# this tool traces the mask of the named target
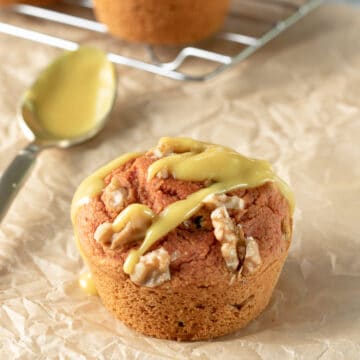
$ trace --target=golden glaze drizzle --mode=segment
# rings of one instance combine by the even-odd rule
[[[122,211],[119,214],[115,219],[112,226],[114,232],[119,232],[124,228],[127,223],[132,221],[135,217],[140,217],[144,219],[153,220],[155,216],[155,215],[151,209],[145,205],[134,203],[136,204],[131,204]]]
[[[98,293],[93,280],[92,275],[89,271],[85,271],[87,272],[82,273],[79,278],[79,285],[82,290],[89,295],[97,295]]]
[[[146,232],[143,242],[139,248],[130,252],[124,264],[124,273],[132,274],[134,267],[142,255],[146,253],[153,244],[184,221],[190,218],[199,210],[205,197],[211,194],[222,193],[241,188],[251,188],[259,186],[267,182],[274,182],[288,201],[292,212],[294,208],[294,200],[292,192],[286,184],[274,174],[269,163],[263,160],[251,159],[237,153],[233,150],[222,146],[205,143],[185,138],[161,138],[156,149],[166,156],[152,163],[148,170],[148,180],[152,179],[160,170],[165,170],[176,179],[191,181],[212,181],[212,184],[190,195],[185,199],[172,203],[158,215],[154,217],[151,225]],[[101,192],[100,183],[95,187],[91,185],[94,180],[85,180],[86,186],[76,193],[76,201],[72,204],[78,204],[73,211],[73,217],[77,207],[84,203],[83,198],[87,199]],[[140,205],[140,207],[125,208],[127,219],[138,215],[140,211],[149,211],[146,206]],[[105,169],[109,172],[117,167],[116,160]],[[87,193],[87,189],[92,189],[91,194]]]
[[[83,291],[89,295],[96,295],[98,294],[90,271],[85,271],[80,275],[78,280],[79,286]],[[87,264],[86,256],[85,255],[80,245],[79,239],[77,235],[75,233],[75,242],[79,252],[85,264]]]

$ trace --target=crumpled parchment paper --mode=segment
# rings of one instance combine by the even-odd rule
[[[245,62],[207,83],[182,83],[119,66],[119,93],[115,110],[106,129],[93,141],[69,150],[47,150],[42,153],[31,176],[16,200],[0,228],[0,359],[51,358],[80,359],[357,359],[360,353],[360,109],[360,10],[346,6],[324,5]],[[251,156],[266,158],[273,163],[276,170],[293,185],[297,200],[294,237],[289,256],[269,306],[263,314],[246,328],[233,335],[207,342],[181,343],[152,339],[130,330],[105,310],[97,297],[88,297],[78,289],[77,280],[83,265],[74,243],[69,215],[71,197],[79,182],[99,166],[124,152],[145,149],[155,143],[163,135],[181,135],[225,144]],[[26,142],[16,123],[16,106],[20,96],[36,75],[59,51],[45,46],[0,35],[0,172]],[[99,43],[101,39],[85,37],[82,32],[70,29],[79,41]],[[35,26],[46,28],[54,26],[44,22]]]

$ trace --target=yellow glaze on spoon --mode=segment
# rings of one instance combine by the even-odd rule
[[[72,52],[66,53],[58,58],[42,72],[37,80],[30,90],[25,93],[25,105],[29,112],[33,112],[36,119],[34,123],[27,124],[36,135],[41,137],[41,132],[47,132],[42,136],[47,138],[51,136],[57,139],[66,139],[77,138],[87,134],[98,126],[103,125],[97,122],[103,119],[103,114],[110,110],[115,97],[116,78],[114,67],[103,52],[97,49],[84,47]]]
[[[158,172],[165,170],[174,178],[187,181],[212,181],[212,184],[190,195],[185,199],[172,203],[153,219],[151,226],[147,229],[144,240],[139,248],[130,252],[124,264],[124,272],[130,275],[142,255],[146,253],[153,244],[184,221],[190,218],[199,210],[205,197],[212,194],[225,193],[235,189],[256,187],[268,182],[274,182],[288,201],[292,212],[294,208],[294,200],[292,192],[286,184],[278,177],[273,172],[270,164],[266,161],[248,158],[239,154],[233,150],[222,146],[205,143],[185,138],[162,138],[157,146],[157,151],[165,156],[152,164],[148,170],[148,180],[152,179]],[[139,216],[139,211],[149,211],[145,205],[125,209],[126,217]],[[81,204],[83,198],[89,198],[89,194],[83,188],[79,194],[77,191],[77,200],[74,204]],[[90,196],[94,196],[96,192],[92,190]],[[95,189],[101,191],[99,184]],[[91,190],[96,187],[88,186]],[[107,170],[111,171],[112,165]]]

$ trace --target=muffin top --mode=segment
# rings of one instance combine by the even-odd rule
[[[291,214],[293,201],[290,190],[272,171],[270,165],[264,161],[246,158],[232,150],[221,146],[179,138],[162,138],[156,147],[145,153],[128,154],[104,167],[83,182],[74,197],[72,208],[72,215],[79,246],[85,260],[104,268],[115,277],[129,279],[137,285],[150,287],[161,286],[185,286],[194,282],[201,286],[208,286],[214,283],[229,283],[237,278],[246,279],[261,271],[288,249],[291,236]]]

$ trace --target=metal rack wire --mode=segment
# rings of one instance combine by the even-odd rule
[[[213,77],[247,58],[323,2],[323,0],[235,0],[226,23],[223,29],[211,38],[192,46],[180,47],[156,47],[145,45],[136,45],[147,50],[141,57],[121,54],[121,49],[129,45],[119,40],[119,45],[115,51],[108,51],[108,58],[115,63],[161,75],[178,80],[204,81]],[[106,26],[94,20],[90,2],[86,0],[67,0],[63,6],[51,9],[25,5],[16,5],[1,10],[0,14],[14,14],[61,24],[108,36]],[[0,33],[14,36],[66,50],[75,50],[80,45],[75,41],[52,35],[7,22],[0,22]],[[80,8],[80,16],[70,13],[74,6]],[[186,65],[187,61],[192,63],[191,72]],[[129,53],[128,48],[124,53]]]

